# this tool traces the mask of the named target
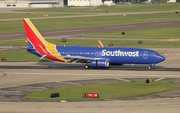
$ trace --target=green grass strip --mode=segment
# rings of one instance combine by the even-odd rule
[[[9,62],[24,62],[27,61],[25,62],[30,61],[28,62],[33,61],[40,61],[40,58],[34,55],[29,53],[25,50],[12,50],[8,51],[0,51],[0,58],[5,57],[6,57],[6,61]]]
[[[159,14],[153,14],[135,15],[128,15],[125,17],[121,15],[115,16],[106,16],[90,17],[72,18],[62,18],[48,19],[32,20],[33,24],[37,27],[38,30],[46,30],[70,28],[91,27],[89,26],[101,26],[110,25],[125,24],[141,22],[155,22],[162,21],[160,22],[166,21],[179,20],[180,18],[180,14],[170,13],[161,13]],[[0,33],[11,32],[24,32],[24,28],[23,23],[22,21],[2,21],[4,22],[0,22]]]
[[[99,93],[100,97],[99,99],[114,99],[127,98],[145,95],[151,94],[159,92],[162,92],[179,88],[180,86],[176,84],[172,83],[162,82],[155,82],[148,84],[147,84],[144,82],[118,82],[120,83],[115,83],[97,84],[90,84],[86,85],[72,86],[55,89],[31,93],[25,96],[25,98],[33,99],[37,99],[46,100],[50,99],[50,94],[53,93],[59,92],[60,94],[60,98],[56,98],[56,99],[67,100],[88,100],[85,98],[83,98],[83,93],[92,92],[94,92]]]
[[[153,40],[143,40],[142,38],[143,44],[141,44],[137,43],[141,40],[133,40],[129,39],[119,40],[113,40],[109,39],[107,40],[101,40],[104,46],[107,47],[109,46],[109,43],[113,43],[113,46],[116,47],[132,47],[149,48],[147,47],[151,48],[160,47],[160,48],[175,47],[180,47],[180,42],[175,39],[170,40],[172,39],[163,40],[165,39]],[[98,47],[98,41],[96,41],[100,38],[96,38],[92,40],[82,39],[67,39],[67,42],[62,42],[62,40],[60,39],[55,39],[47,40],[47,41],[60,46],[89,46]],[[0,44],[2,46],[27,46],[27,42],[26,44],[24,40],[14,40],[10,41],[1,41]],[[15,47],[13,48],[17,48],[19,47]]]

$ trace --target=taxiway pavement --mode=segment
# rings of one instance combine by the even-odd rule
[[[75,102],[62,102],[58,101],[50,102],[21,102],[19,99],[15,102],[0,102],[0,112],[5,113],[11,112],[16,113],[35,113],[33,112],[43,113],[50,112],[57,113],[61,112],[66,113],[91,113],[95,112],[102,113],[108,113],[110,112],[117,113],[121,112],[126,113],[145,113],[143,112],[150,113],[154,112],[163,113],[179,113],[180,107],[180,95],[176,94],[175,98],[171,95],[164,98],[150,98],[152,97],[140,99],[122,100],[117,100],[97,101]],[[126,79],[135,78],[162,78],[166,79],[170,78],[179,79],[180,77],[179,75],[180,73],[179,71],[135,71],[111,70],[73,70],[51,69],[4,69],[2,70],[8,74],[0,78],[0,83],[1,89],[6,87],[15,87],[25,85],[38,83],[55,82],[62,83],[66,81],[81,80],[90,80],[97,79],[95,80],[106,79],[116,79],[120,80],[126,78]],[[15,90],[13,93],[18,94]],[[3,92],[6,93],[6,91]]]
[[[155,99],[135,100],[121,100],[103,101],[99,101],[79,102],[67,102],[69,103],[51,102],[47,103],[45,102],[0,102],[0,112],[5,113],[52,113],[121,113],[119,112],[126,113],[179,113],[180,109],[180,100],[178,99],[164,98],[166,99]]]

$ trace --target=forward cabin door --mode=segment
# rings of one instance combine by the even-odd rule
[[[143,59],[147,59],[148,57],[148,51],[144,51],[143,55]]]

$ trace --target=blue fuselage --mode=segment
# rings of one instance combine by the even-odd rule
[[[155,51],[147,49],[131,48],[104,48],[86,47],[67,47],[57,46],[57,51],[63,56],[78,56],[85,57],[98,58],[107,59],[109,60],[109,64],[112,65],[130,64],[156,64],[165,60],[165,57],[164,57]]]
[[[84,60],[89,62],[90,67],[109,67],[109,65],[114,65],[133,64],[148,64],[149,66],[153,66],[160,62],[164,61],[165,59],[165,57],[156,52],[156,51],[148,49],[132,48],[106,48],[88,47],[78,47],[76,46],[70,47],[56,46],[56,50],[57,50],[59,56],[63,57],[68,60],[69,59],[73,62],[77,60],[79,61]],[[41,57],[43,56],[39,54],[36,49],[29,49],[28,51],[33,54],[37,55],[37,56]]]

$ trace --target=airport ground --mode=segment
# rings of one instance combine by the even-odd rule
[[[129,99],[112,99],[100,101],[67,101],[62,100],[58,101],[54,100],[46,101],[39,101],[24,99],[24,95],[31,92],[58,87],[73,85],[92,83],[116,82],[119,81],[144,81],[149,78],[156,80],[176,83],[180,85],[180,78],[179,74],[180,64],[179,65],[180,58],[178,54],[180,49],[160,49],[156,49],[161,52],[166,54],[166,61],[159,64],[155,69],[149,70],[144,66],[136,66],[127,65],[123,67],[116,67],[111,69],[105,70],[84,70],[82,64],[76,65],[69,64],[65,64],[54,62],[1,62],[0,65],[1,71],[4,71],[7,75],[5,76],[1,75],[0,80],[0,105],[0,112],[7,113],[5,112],[22,113],[24,112],[29,113],[36,112],[41,113],[48,112],[59,113],[57,112],[74,113],[90,113],[94,112],[105,113],[113,112],[117,113],[121,112],[128,113],[136,112],[141,113],[147,112],[148,113],[156,112],[171,113],[178,113],[180,109],[180,104],[179,106],[180,98],[179,89],[171,91],[145,96],[138,97]],[[126,70],[127,66],[131,70]],[[168,70],[160,70],[162,69],[170,69]]]
[[[123,99],[115,100],[111,99],[102,101],[69,101],[65,102],[64,100],[58,101],[52,100],[48,102],[36,101],[24,99],[23,95],[30,92],[43,90],[45,89],[72,85],[76,85],[84,83],[97,83],[121,81],[144,81],[148,78],[155,80],[170,82],[180,83],[180,78],[179,73],[180,71],[161,71],[145,70],[143,69],[138,71],[136,70],[121,70],[123,69],[115,70],[82,70],[78,68],[76,69],[61,69],[53,68],[37,69],[38,67],[34,69],[33,68],[29,69],[0,69],[8,74],[5,76],[1,76],[0,81],[1,90],[0,91],[1,96],[0,97],[1,102],[0,111],[4,113],[9,112],[19,113],[26,112],[28,113],[37,112],[41,113],[46,112],[51,112],[56,113],[60,112],[71,113],[93,113],[91,112],[107,113],[112,112],[119,113],[120,111],[126,113],[134,112],[142,113],[146,112],[149,113],[153,112],[174,113],[178,113],[180,109],[180,105],[179,104],[180,100],[179,89],[167,92],[160,93],[146,96],[138,97],[130,99]],[[35,66],[37,63],[19,63],[20,66],[24,65],[28,65]],[[165,68],[173,68],[173,65],[166,65]],[[10,64],[18,66],[18,63],[12,63]],[[4,65],[8,65],[8,63],[3,63]],[[180,66],[176,65],[175,67],[179,68]]]
[[[40,113],[44,113],[48,112],[57,113],[61,112],[66,113],[90,113],[94,112],[103,113],[107,113],[112,112],[117,113],[121,112],[126,113],[150,113],[154,112],[173,113],[179,113],[180,109],[180,98],[179,89],[172,91],[155,94],[147,96],[139,97],[128,99],[122,99],[98,101],[86,101],[66,102],[63,100],[59,101],[43,102],[24,99],[23,95],[28,93],[32,91],[39,91],[48,88],[54,88],[57,84],[62,85],[69,85],[93,82],[125,81],[129,80],[132,81],[144,81],[148,78],[155,80],[172,82],[180,84],[180,70],[180,62],[179,64],[180,58],[179,56],[180,52],[180,48],[156,48],[155,50],[166,56],[166,61],[159,64],[155,69],[149,70],[143,66],[136,66],[127,65],[123,67],[115,67],[115,69],[111,68],[107,70],[84,70],[82,64],[78,65],[70,64],[65,64],[54,62],[38,62],[40,63],[32,62],[0,62],[0,70],[6,73],[7,75],[0,74],[0,112],[5,113],[13,112],[14,113],[32,113],[36,112]],[[63,33],[55,31],[55,35]],[[6,39],[11,37],[14,35],[7,35]],[[128,27],[124,26],[128,29],[134,26]],[[168,24],[158,24],[161,25],[170,25]],[[3,34],[0,36],[3,40]],[[22,35],[18,38],[24,38]],[[127,67],[131,69],[132,70],[127,70]],[[74,31],[73,33],[78,34],[78,33]],[[118,27],[122,28],[123,26]],[[51,38],[51,36],[48,37]]]

